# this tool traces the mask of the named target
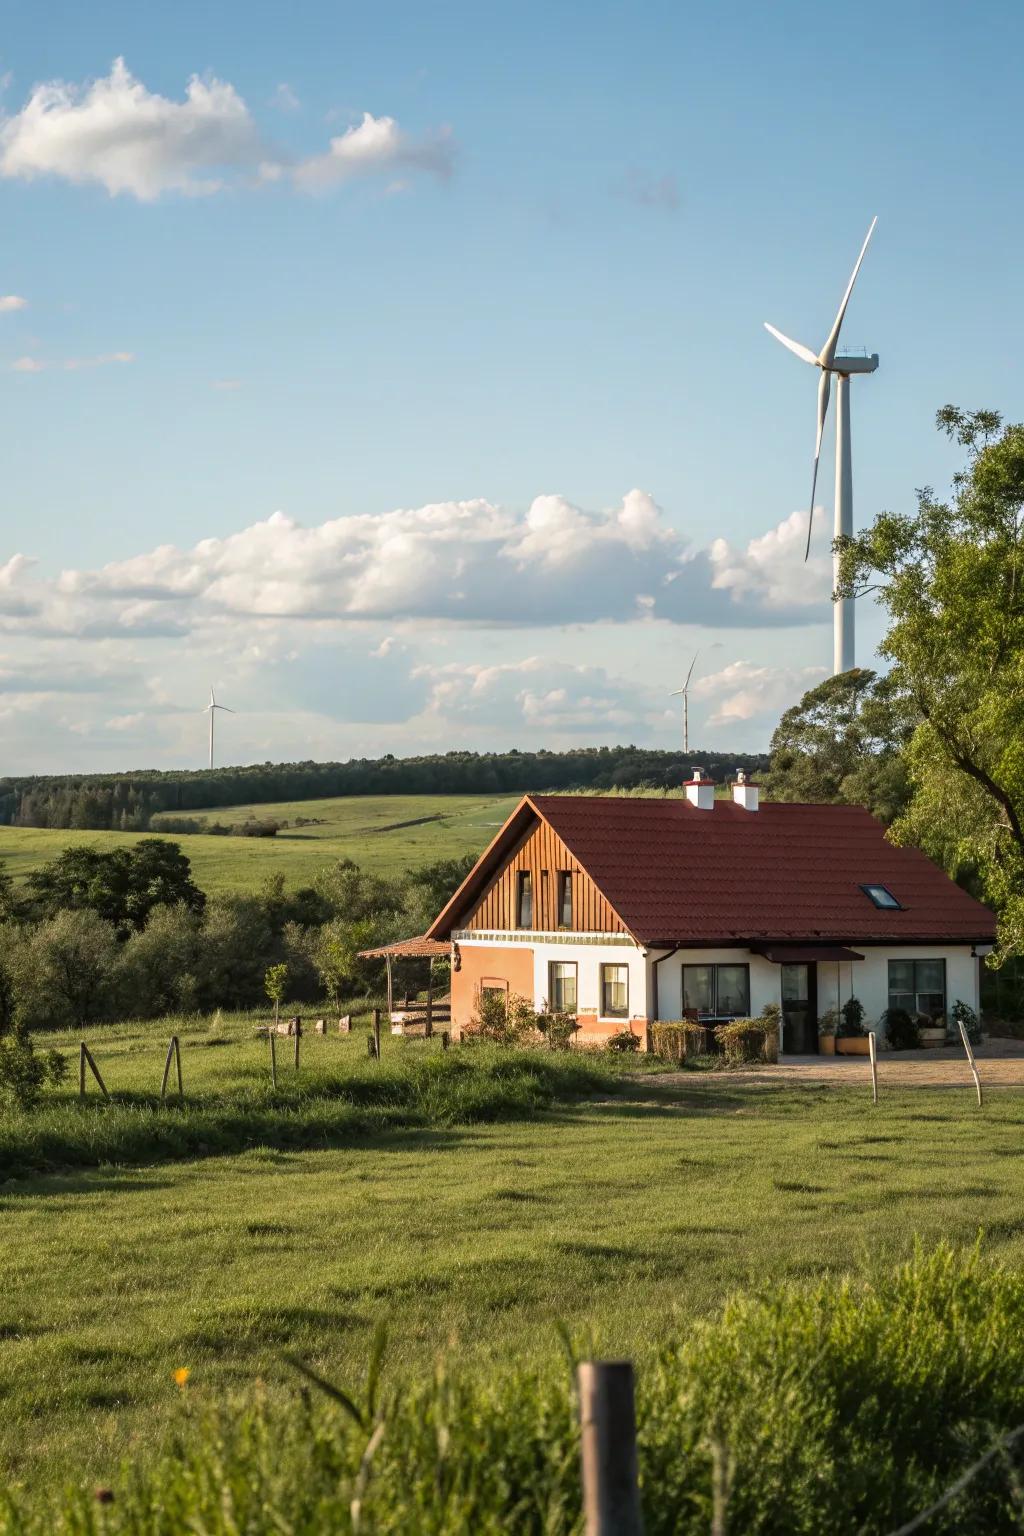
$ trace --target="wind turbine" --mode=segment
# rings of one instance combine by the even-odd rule
[[[204,711],[209,714],[209,767],[212,771],[214,764],[214,729],[215,713],[219,710],[223,712],[234,713],[230,708],[217,703],[212,685],[210,691],[210,702]]]
[[[872,374],[879,366],[879,354],[854,353],[841,355],[838,351],[839,335],[849,300],[877,221],[877,216],[871,223],[830,332],[819,354],[788,337],[766,322],[764,327],[779,341],[802,360],[821,370],[818,387],[816,438],[805,562],[809,554],[820,451],[830,396],[832,375],[837,378],[836,447],[834,537],[853,535],[853,492],[849,387],[851,374]],[[852,600],[844,598],[834,603],[834,674],[849,670],[855,665],[854,609]],[[838,582],[838,556],[833,556],[834,587]]]
[[[695,654],[690,666],[683,688],[673,691],[670,696],[681,696],[683,701],[682,707],[683,711],[683,739],[684,753],[688,753],[688,690],[695,664],[699,654],[699,649]]]

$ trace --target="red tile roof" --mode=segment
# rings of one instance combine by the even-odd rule
[[[450,932],[468,912],[504,862],[505,847],[521,835],[524,815],[532,810],[549,822],[640,943],[852,942],[990,942],[996,933],[993,914],[961,889],[921,852],[888,843],[882,825],[861,807],[767,802],[754,812],[720,799],[711,810],[699,810],[683,799],[536,795],[526,797],[429,933],[434,938]],[[900,910],[878,909],[861,887],[867,884],[884,884],[901,904]]]

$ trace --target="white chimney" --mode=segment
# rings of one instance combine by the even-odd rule
[[[713,810],[715,797],[715,783],[710,777],[705,777],[702,769],[694,766],[691,779],[685,783],[686,796],[690,804],[701,810]]]
[[[745,772],[739,769],[732,787],[734,803],[749,811],[756,812],[759,806],[759,786],[747,780]]]

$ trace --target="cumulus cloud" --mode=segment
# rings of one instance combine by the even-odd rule
[[[23,297],[18,295],[11,294],[0,296],[0,313],[6,313],[20,311],[28,307],[28,300]]]
[[[740,660],[700,679],[691,686],[691,699],[709,701],[714,706],[706,722],[713,727],[734,725],[764,718],[774,720],[791,704],[825,675],[823,667],[786,668],[761,665],[745,660]]]
[[[831,556],[812,543],[812,556],[805,564],[804,557],[807,528],[807,513],[795,512],[773,529],[750,541],[744,550],[736,550],[724,539],[716,539],[709,550],[715,589],[728,591],[738,602],[749,598],[773,610],[791,610],[820,600],[818,593],[831,593],[832,571]],[[819,507],[815,512],[816,530],[822,527]]]
[[[362,121],[331,140],[326,151],[295,162],[266,140],[239,91],[229,82],[193,75],[180,101],[150,91],[118,58],[107,76],[79,86],[56,80],[35,86],[20,111],[0,118],[0,176],[27,180],[49,175],[77,184],[98,184],[113,196],[124,194],[148,203],[169,192],[193,197],[211,195],[242,175],[267,182],[288,179],[299,188],[325,188],[363,174],[407,168],[446,176],[451,170],[453,145],[445,133],[421,141],[403,132],[393,118],[365,113]],[[298,104],[288,86],[281,85],[274,100],[277,107],[292,111]]]
[[[664,701],[650,689],[609,674],[603,667],[568,664],[536,655],[522,660],[488,665],[473,663],[421,664],[412,675],[428,682],[430,691],[428,710],[457,731],[461,723],[513,732],[519,727],[541,735],[541,739],[580,733],[607,738],[607,732],[638,733],[664,721]]]
[[[135,361],[134,353],[123,351],[92,356],[50,361],[27,355],[16,359],[10,366],[13,371],[32,373],[38,373],[48,370],[77,371],[115,364],[131,363]]]
[[[189,550],[168,544],[96,570],[68,570],[41,595],[63,625],[91,622],[159,632],[161,624],[192,631],[218,619],[246,617],[332,623],[429,619],[444,622],[521,628],[643,619],[739,628],[818,621],[827,610],[828,573],[814,590],[813,577],[797,560],[792,600],[783,604],[779,564],[761,557],[762,546],[778,534],[754,540],[741,552],[718,540],[709,550],[693,546],[646,492],[633,489],[614,508],[588,512],[551,493],[537,498],[523,513],[480,499],[429,504],[419,508],[344,517],[307,528],[281,512],[227,537],[206,539]]]

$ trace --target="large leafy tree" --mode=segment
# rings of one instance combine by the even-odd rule
[[[27,880],[36,914],[51,917],[64,910],[91,910],[115,926],[120,934],[143,930],[154,907],[184,904],[190,911],[201,911],[206,897],[191,879],[190,863],[177,844],[162,838],[142,839],[131,847],[102,851],[94,847],[69,848]]]
[[[889,677],[880,677],[870,669],[856,668],[818,683],[784,714],[772,737],[770,767],[764,779],[766,794],[772,799],[803,802],[865,804],[887,824],[904,809],[909,798],[909,784],[903,754],[916,722],[912,704]]]
[[[852,597],[874,592],[889,614],[889,629],[880,651],[891,660],[893,684],[911,698],[920,718],[909,755],[914,791],[911,805],[892,830],[896,840],[913,840],[955,872],[973,876],[983,894],[999,908],[1002,952],[1024,950],[1024,425],[1004,426],[997,412],[965,412],[949,405],[938,413],[938,426],[966,449],[967,460],[945,501],[928,488],[919,491],[916,514],[883,513],[863,534],[841,541],[840,593]]]

